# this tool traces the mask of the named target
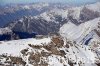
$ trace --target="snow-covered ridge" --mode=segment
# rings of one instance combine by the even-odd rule
[[[57,22],[56,22],[55,18],[58,17],[60,17],[66,19],[68,18],[68,23],[66,20],[66,24],[65,24],[61,27],[59,32],[60,34],[59,36],[57,35],[51,37],[50,35],[48,38],[32,38],[20,40],[6,41],[1,41],[0,44],[0,62],[2,65],[3,66],[7,65],[12,66],[99,66],[100,62],[100,38],[99,34],[100,32],[97,30],[100,30],[100,16],[95,16],[95,13],[93,16],[90,14],[95,12],[91,12],[91,10],[86,9],[85,11],[83,10],[81,14],[81,11],[83,7],[75,7],[77,8],[67,9],[69,10],[57,9],[56,11],[56,9],[52,11],[52,10],[49,12],[45,12],[37,17],[25,17],[19,20],[14,23],[10,23],[12,24],[8,27],[14,28],[13,27],[15,28],[16,24],[18,24],[18,27],[24,26],[21,28],[29,28],[30,30],[29,26],[33,26],[34,24],[36,31],[38,27],[42,29],[43,31],[45,27],[46,28],[44,24],[46,24],[47,27],[50,26],[50,23],[51,21],[52,25],[54,24],[55,26]],[[76,24],[75,20],[81,20],[80,18],[80,14],[84,16],[86,16],[86,22],[84,19],[82,23],[78,24]],[[7,27],[3,33],[5,33],[7,29]],[[53,23],[52,24],[53,20],[56,23]],[[54,29],[54,26],[53,27],[50,29]],[[85,12],[89,12],[87,13],[85,15]],[[89,14],[89,19],[87,19],[88,17]],[[88,43],[91,45],[87,45]],[[39,18],[42,17],[43,19]],[[41,25],[43,28],[40,27]],[[97,10],[99,8],[98,6]],[[34,20],[35,22],[35,23],[33,22]],[[47,28],[46,31],[47,33]],[[98,25],[99,23],[99,27]],[[37,27],[35,26],[39,26]],[[84,45],[85,43],[86,45]],[[37,20],[38,19],[40,20]],[[20,25],[22,26],[19,26]]]
[[[0,28],[0,35],[10,33],[12,32],[12,30],[6,27],[7,28]]]
[[[68,11],[67,10],[59,9],[53,9],[53,10],[46,12],[43,13],[38,16],[35,16],[35,18],[38,17],[36,18],[41,17],[43,19],[44,19],[49,22],[51,21],[55,21],[57,15],[58,16],[63,18],[61,19],[66,19],[68,14]]]
[[[18,31],[30,32],[29,33],[35,32],[39,34],[47,34],[51,32],[58,32],[60,27],[64,24],[70,21],[71,22],[77,25],[78,25],[80,24],[94,19],[100,17],[100,12],[98,11],[94,11],[92,8],[92,10],[88,8],[87,4],[86,6],[76,7],[71,8],[61,9],[56,8],[52,9],[49,11],[44,12],[39,15],[35,16],[26,16],[9,24],[5,26],[8,27],[13,30]],[[91,4],[95,6],[97,4]],[[99,5],[98,8],[100,8]],[[55,28],[52,27],[56,26],[55,27]],[[47,29],[44,28],[46,27]],[[38,30],[35,29],[37,28]],[[21,26],[21,30],[20,28]],[[35,26],[36,25],[38,26]]]
[[[95,47],[90,48],[90,46],[80,45],[74,44],[73,42],[66,39],[67,40],[64,40],[60,37],[55,37],[53,38],[34,39],[31,39],[33,38],[29,39],[19,40],[4,42],[5,41],[0,42],[0,58],[1,56],[0,60],[1,64],[8,65],[10,65],[9,61],[12,65],[14,61],[15,63],[15,65],[21,66],[28,66],[26,65],[30,66],[34,65],[35,66],[36,64],[40,66],[39,64],[43,65],[44,66],[44,65],[51,66],[55,66],[59,65],[60,66],[68,65],[68,66],[72,65],[81,66],[96,66],[98,65],[95,63],[99,63],[98,55],[96,55],[98,54],[100,50],[98,49],[97,49],[98,47],[99,49],[100,45],[95,49],[92,49]],[[22,61],[25,62],[24,65],[23,65]],[[65,44],[63,44],[63,40],[64,41]],[[46,63],[41,63],[44,62]],[[97,54],[96,53],[97,51]],[[7,59],[8,58],[10,59]],[[43,62],[40,62],[41,61]],[[17,62],[19,63],[16,63]]]
[[[21,6],[21,8],[26,9],[35,9],[40,10],[45,7],[49,7],[49,4],[47,3],[36,3],[38,4],[34,4]]]
[[[3,55],[7,54],[8,56],[12,55],[10,56],[19,56],[20,58],[20,54],[21,50],[28,48],[32,49],[29,47],[29,44],[33,45],[37,45],[42,46],[43,44],[46,45],[51,42],[51,39],[50,38],[36,39],[30,38],[30,39],[16,40],[10,41],[4,42],[6,41],[1,41],[0,44],[0,55],[5,54]],[[30,49],[30,51],[31,51],[31,50]]]
[[[60,29],[60,33],[64,38],[66,35],[66,38],[73,40],[79,43],[79,42],[83,42],[84,40],[83,39],[85,38],[87,41],[89,38],[94,38],[92,37],[95,35],[94,32],[91,31],[95,31],[93,30],[98,28],[98,23],[100,23],[100,18],[96,18],[96,19],[91,20],[84,23],[79,24],[81,25],[76,25],[70,22],[68,22],[68,23],[63,25]],[[85,37],[87,37],[88,36],[89,37],[87,40]],[[92,34],[89,36],[87,35]]]
[[[48,21],[54,21],[56,16],[59,16],[63,18],[61,19],[66,19],[70,20],[74,21],[72,20],[77,20],[77,22],[82,22],[90,20],[96,18],[100,16],[100,6],[99,8],[100,4],[98,1],[98,3],[92,4],[87,5],[78,7],[73,7],[65,9],[61,9],[55,8],[49,11],[43,13],[35,17],[40,17]],[[91,14],[92,12],[92,16]],[[96,7],[96,8],[95,9],[95,7]]]

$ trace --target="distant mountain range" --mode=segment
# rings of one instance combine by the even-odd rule
[[[1,27],[10,22],[14,21],[23,17],[24,16],[31,16],[29,15],[34,16],[35,16],[47,11],[57,8],[59,9],[66,8],[70,7],[65,4],[62,4],[58,3],[60,4],[56,4],[42,3],[34,3],[30,4],[15,4],[17,5],[13,4],[2,6],[0,8],[0,23],[1,21],[0,27]]]
[[[51,10],[48,10],[52,8],[51,6],[51,8],[47,7],[48,5],[49,4],[45,4],[46,7],[44,7],[40,6],[43,7],[41,9],[44,10],[43,8],[50,8],[46,10],[48,11],[42,11],[44,12],[40,14],[35,16],[23,16],[23,17],[13,21],[9,23],[2,27],[12,30],[12,32],[22,32],[22,33],[24,32],[30,34],[35,33],[39,35],[47,35],[51,33],[58,33],[60,28],[65,24],[69,23],[69,22],[77,26],[80,26],[83,22],[83,24],[100,17],[100,3],[98,2],[99,3],[88,5],[87,5],[79,7],[67,8],[66,9],[60,8],[55,8]],[[23,7],[24,9],[27,8],[25,11],[32,9],[33,9],[33,7],[31,7],[32,5],[28,6],[25,6]],[[35,8],[37,9],[39,6],[39,8],[41,7],[38,5],[37,7],[37,4],[35,4],[34,7]],[[22,10],[22,13],[24,13],[22,9],[21,12]],[[19,16],[15,14],[17,17]],[[39,4],[41,5],[43,5],[44,4]],[[39,10],[40,12],[41,10],[39,9]],[[31,12],[31,13],[35,14],[32,12]],[[86,27],[81,27],[84,28]],[[20,11],[19,13],[20,13],[21,13]],[[6,19],[5,21],[7,21]],[[97,8],[94,8],[95,7]],[[25,13],[26,15],[26,12]],[[29,15],[29,12],[28,13]],[[20,15],[22,14],[19,14]]]
[[[95,3],[97,4],[88,5],[79,7],[75,7],[66,9],[58,9],[58,8],[39,14],[41,15],[33,16],[24,16],[24,17],[20,19],[7,24],[7,25],[4,26],[7,27],[14,31],[26,32],[30,33],[35,32],[39,34],[46,35],[49,33],[54,33],[59,31],[60,27],[64,25],[66,23],[70,21],[72,23],[78,26],[82,23],[84,23],[88,21],[90,21],[96,18],[100,17],[100,10],[99,6],[100,8],[100,3]],[[96,7],[94,11],[93,5],[94,6]]]

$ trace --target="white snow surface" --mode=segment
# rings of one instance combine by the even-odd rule
[[[59,31],[62,37],[70,39],[72,41],[74,40],[75,41],[79,43],[79,44],[73,44],[73,46],[68,45],[71,47],[67,48],[64,46],[61,48],[56,48],[59,50],[64,50],[65,54],[66,52],[65,57],[67,58],[65,58],[62,56],[50,54],[52,55],[46,58],[46,57],[44,58],[48,60],[44,60],[50,65],[47,66],[65,66],[63,65],[71,66],[68,64],[68,60],[69,60],[74,63],[76,62],[77,63],[73,65],[75,66],[79,66],[80,65],[77,64],[82,63],[80,66],[97,66],[95,63],[98,58],[96,53],[95,52],[99,53],[100,56],[100,45],[97,46],[99,47],[94,47],[95,49],[90,50],[89,51],[90,47],[91,46],[81,45],[80,46],[80,42],[84,42],[88,39],[92,37],[94,37],[94,39],[92,41],[99,39],[96,34],[96,33],[92,30],[97,29],[98,22],[100,22],[100,18],[96,18],[96,19],[91,20],[83,23],[79,25],[75,25],[75,24],[71,22],[67,22],[69,23],[63,25],[60,29],[60,31]],[[20,57],[21,56],[28,66],[32,66],[33,65],[29,64],[29,59],[28,61],[29,55],[25,56],[22,56],[21,51],[22,50],[28,48],[28,51],[32,52],[30,51],[37,52],[35,51],[34,50],[34,48],[29,47],[29,44],[34,45],[47,45],[51,42],[51,38],[46,38],[40,39],[31,38],[27,39],[20,40],[6,41],[1,41],[0,44],[0,55],[4,54],[5,55],[16,56]],[[60,15],[61,15],[65,18],[67,18],[68,12],[66,10],[58,11],[54,10],[56,11],[50,13],[53,13],[48,15],[49,14],[45,13],[41,14],[42,17],[48,21],[52,20],[49,18],[53,17],[53,14]],[[71,15],[76,19],[78,19],[80,14],[80,9],[76,7],[75,9],[72,9],[72,14],[69,15]],[[36,50],[40,52],[43,50],[45,50],[45,52],[50,52],[45,49],[46,48],[43,48],[39,49],[35,49]],[[64,44],[68,44],[65,42],[67,42],[65,38],[64,43]],[[60,60],[64,61],[61,64]],[[90,8],[92,5],[90,6],[86,5]],[[98,10],[98,8],[94,8],[97,10]],[[1,32],[0,32],[1,35],[3,33]],[[3,31],[6,32],[6,31],[7,30]],[[4,61],[6,60],[4,59],[3,59]],[[8,30],[7,27],[6,29]],[[93,50],[95,51],[92,51]]]
[[[8,33],[13,31],[11,30],[10,29],[6,27],[7,28],[0,28],[0,35]]]
[[[97,3],[89,5],[86,5],[87,8],[92,10],[95,11],[96,11],[100,12],[100,2],[97,2]]]
[[[84,37],[85,39],[86,34],[87,35],[93,30],[97,28],[98,22],[100,22],[100,18],[96,18],[96,19],[88,21],[88,22],[83,23],[79,25],[75,25],[75,24],[71,22],[67,22],[69,23],[63,25],[60,29],[60,33],[62,36],[72,40],[74,40],[78,42],[80,42]],[[91,34],[93,34],[92,32]],[[91,36],[91,35],[90,34],[90,36]]]
[[[38,45],[49,44],[47,43],[51,42],[50,38],[38,39],[31,38],[29,39],[18,40],[8,41],[1,41],[0,44],[1,42],[0,47],[0,55],[5,54],[13,56],[20,56],[20,51],[27,48],[31,48],[27,45],[29,44],[34,45]]]

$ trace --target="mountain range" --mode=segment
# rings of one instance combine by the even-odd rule
[[[3,35],[5,34],[16,35],[12,37],[14,37],[17,35],[16,32],[20,32],[22,33],[24,32],[29,34],[36,33],[35,37],[33,38],[31,37],[22,39],[18,38],[15,38],[18,40],[0,41],[0,65],[3,66],[100,66],[100,4],[98,1],[98,3],[86,5],[78,7],[73,7],[61,9],[57,8],[51,9],[53,10],[46,11],[38,15],[34,16],[24,16],[7,24],[1,28],[0,29],[0,34]]]

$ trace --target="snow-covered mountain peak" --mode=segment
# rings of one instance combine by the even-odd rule
[[[20,56],[20,51],[27,48],[30,48],[30,52],[31,50],[32,49],[27,45],[30,44],[36,46],[34,45],[38,46],[36,45],[43,46],[43,44],[46,45],[51,42],[51,39],[50,38],[36,39],[30,38],[30,39],[16,40],[5,42],[2,41],[1,43],[5,43],[0,46],[1,50],[0,51],[0,55],[5,54],[9,55],[8,56],[12,55],[13,56],[17,56],[15,57]],[[13,47],[12,48],[12,46],[13,46]],[[5,48],[4,49],[4,47],[5,47]]]
[[[27,10],[31,9],[35,9],[39,10],[45,7],[49,7],[49,4],[47,3],[33,3],[35,4],[30,4],[22,6],[20,7],[24,9],[29,9]]]
[[[24,16],[24,17],[13,22],[7,25],[6,28],[0,28],[0,34],[10,33],[12,29],[12,31],[15,33],[8,34],[8,36],[11,35],[10,38],[11,38],[10,40],[7,36],[7,39],[12,41],[0,41],[0,66],[100,66],[100,20],[99,3],[94,4],[78,7],[69,8],[67,9],[63,8],[59,9],[61,7],[60,4],[58,9],[55,5],[55,8],[42,13],[40,15],[34,16]],[[44,7],[50,6],[47,4],[37,4],[25,6],[22,8],[26,9],[35,8],[38,10],[43,9],[42,7],[46,8]],[[33,37],[34,36],[29,34],[33,33],[32,34],[35,32],[43,35],[35,35],[35,38],[22,39],[20,39],[20,36],[15,32],[19,31],[19,34],[23,35],[26,38],[26,35]],[[98,7],[94,10],[92,9],[95,7]],[[17,40],[12,40],[13,39],[15,39]],[[3,37],[2,35],[0,36]],[[60,31],[59,29],[60,27]],[[24,34],[25,32],[25,36]],[[4,36],[5,38],[5,35]]]
[[[82,7],[75,7],[71,8],[67,11],[70,13],[68,13],[70,17],[71,15],[73,19],[78,19],[79,21],[81,11],[82,9]]]
[[[43,13],[38,16],[35,17],[39,17],[44,18],[42,19],[49,21],[47,22],[54,21],[56,20],[56,17],[61,17],[63,19],[67,19],[68,14],[68,10],[60,9],[54,9]]]

